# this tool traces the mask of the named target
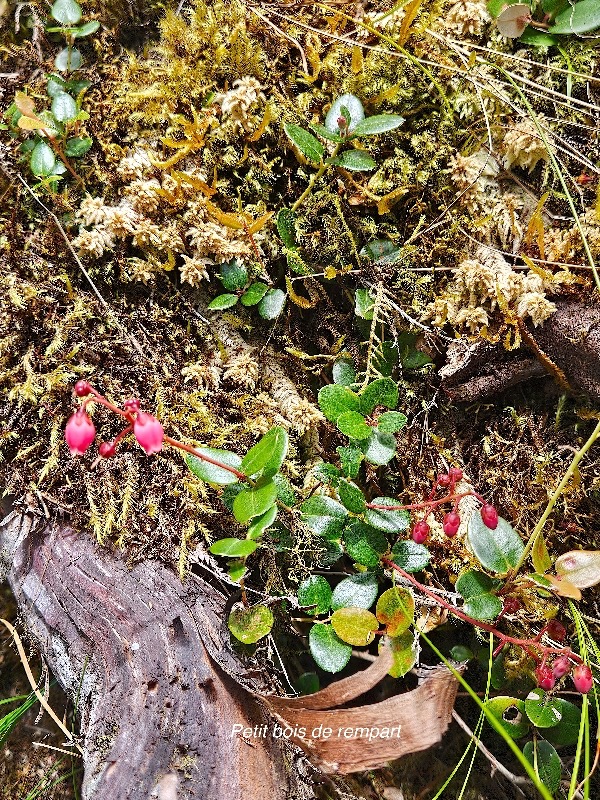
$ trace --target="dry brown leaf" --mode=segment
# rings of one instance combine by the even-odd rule
[[[383,767],[390,761],[405,755],[425,750],[439,742],[451,721],[458,683],[452,672],[445,667],[434,668],[417,689],[397,695],[382,702],[350,708],[334,708],[363,694],[382,680],[391,668],[393,655],[386,646],[372,665],[362,672],[334,683],[313,695],[297,698],[266,696],[261,697],[284,728],[290,727],[293,732],[289,738],[306,751],[324,772],[345,774]]]

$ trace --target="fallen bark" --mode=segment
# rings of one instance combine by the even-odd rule
[[[25,625],[36,640],[53,673],[72,698],[78,697],[77,711],[80,721],[80,742],[84,755],[83,800],[173,800],[184,797],[188,800],[254,800],[315,797],[297,764],[301,752],[286,743],[268,738],[249,741],[231,733],[234,724],[253,727],[268,720],[260,704],[238,684],[246,680],[256,691],[269,689],[267,679],[259,673],[243,676],[244,669],[221,639],[226,595],[196,576],[184,586],[172,572],[154,560],[140,563],[130,570],[107,551],[97,548],[90,538],[58,525],[40,530],[28,516],[12,512],[0,525],[0,562],[20,608]],[[235,682],[225,672],[237,675]]]

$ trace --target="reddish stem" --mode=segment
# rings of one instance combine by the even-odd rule
[[[568,648],[554,648],[541,645],[537,639],[518,639],[500,631],[492,624],[481,621],[469,616],[449,603],[441,597],[423,585],[410,574],[389,559],[383,558],[382,563],[386,566],[393,569],[414,585],[417,589],[458,618],[495,636],[500,640],[499,649],[509,642],[526,650],[535,658],[543,657],[549,654],[565,654],[577,662],[582,664],[582,659]],[[540,656],[536,656],[530,650],[539,650]]]
[[[483,503],[485,502],[484,498],[474,491],[470,490],[459,494],[450,494],[437,500],[427,501],[421,503],[395,506],[369,503],[365,504],[367,508],[392,511],[393,510],[416,510],[436,507],[450,501],[458,501],[463,498],[469,496],[473,496],[479,501]]]
[[[239,479],[248,482],[251,480],[243,473],[231,466],[223,463],[198,451],[194,448],[170,437],[165,435],[164,440],[166,443],[171,445],[193,455],[201,460],[212,464],[233,474]]]

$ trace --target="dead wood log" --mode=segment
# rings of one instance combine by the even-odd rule
[[[28,516],[13,512],[0,525],[0,563],[18,602],[25,623],[62,686],[73,698],[79,693],[78,708],[84,761],[83,800],[174,800],[179,797],[188,800],[255,800],[292,798],[302,800],[315,797],[300,769],[291,767],[301,752],[284,742],[254,737],[250,743],[231,733],[235,722],[251,728],[267,721],[258,702],[225,673],[230,672],[243,681],[243,668],[220,638],[226,598],[213,585],[198,578],[183,585],[169,569],[155,561],[146,561],[129,570],[120,559],[96,547],[89,537],[57,525],[40,530]],[[266,690],[266,685],[253,676],[253,689]],[[208,654],[210,650],[223,669]]]

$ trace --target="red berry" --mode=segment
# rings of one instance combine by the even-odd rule
[[[546,627],[546,632],[548,636],[558,642],[563,642],[566,637],[566,629],[557,619],[553,619],[549,621]]]
[[[75,394],[79,397],[84,397],[91,393],[91,386],[88,381],[81,380],[75,383],[74,390]]]
[[[517,598],[508,596],[509,597],[504,598],[503,605],[503,613],[508,614],[513,614],[517,612],[522,606],[521,602]]]
[[[124,402],[124,410],[131,413],[137,413],[140,408],[140,403],[139,399],[131,398]]]
[[[412,532],[412,538],[416,543],[421,544],[425,542],[428,537],[430,531],[430,527],[425,520],[421,520],[414,525]]]
[[[538,667],[535,671],[535,675],[539,686],[546,691],[551,690],[555,686],[556,680],[552,670],[549,666],[544,665]]]
[[[115,455],[116,451],[116,447],[114,442],[102,442],[99,446],[99,455],[104,458],[109,458]]]
[[[573,669],[572,676],[576,691],[586,695],[591,689],[593,685],[593,676],[589,667],[584,664],[579,664]]]
[[[457,512],[453,511],[446,514],[443,521],[443,529],[445,534],[449,537],[454,537],[457,533],[460,526],[460,516]]]
[[[449,475],[447,474],[440,474],[437,478],[437,483],[439,486],[446,487],[450,485],[451,480]]]
[[[485,525],[491,530],[495,530],[498,524],[499,520],[498,512],[492,504],[486,503],[481,509],[481,517]]]
[[[463,471],[459,468],[452,467],[449,471],[449,476],[452,482],[455,483],[463,479]]]
[[[552,665],[552,671],[556,679],[560,679],[571,671],[571,663],[568,656],[564,655],[555,659]]]

